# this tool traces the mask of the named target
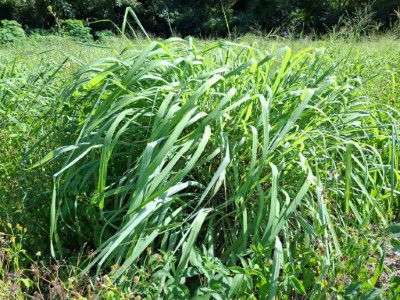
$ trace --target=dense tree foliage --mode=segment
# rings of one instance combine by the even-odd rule
[[[399,6],[398,0],[377,0],[373,2],[362,0],[262,0],[199,0],[193,1],[183,0],[24,0],[0,0],[0,19],[10,19],[18,21],[26,28],[34,29],[39,28],[50,28],[57,25],[58,20],[67,19],[81,19],[87,21],[94,30],[113,28],[112,22],[95,22],[101,20],[110,20],[116,24],[121,24],[126,7],[132,7],[148,31],[161,36],[168,36],[172,34],[210,36],[222,36],[232,32],[240,34],[250,30],[267,31],[278,28],[282,31],[301,32],[313,32],[320,33],[340,22],[342,16],[350,16],[360,7],[366,4],[370,5],[370,12],[373,19],[382,28],[386,28],[395,21],[396,17],[393,13]]]

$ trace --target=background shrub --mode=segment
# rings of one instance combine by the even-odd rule
[[[25,33],[21,25],[17,21],[11,20],[4,20],[0,21],[1,24],[0,29],[0,44],[2,44],[16,41],[17,40],[23,38],[25,38]]]
[[[134,10],[148,32],[160,36],[166,37],[177,34],[184,36],[190,35],[205,36],[228,36],[230,31],[241,34],[249,32],[256,26],[266,32],[276,29],[288,30],[295,35],[315,33],[322,34],[333,28],[346,14],[351,16],[361,7],[368,5],[372,14],[371,20],[380,24],[379,31],[385,31],[397,20],[394,12],[399,6],[399,0],[353,1],[339,1],[305,0],[301,1],[287,0],[255,0],[251,1],[239,0],[200,0],[196,1],[176,0],[92,0],[88,1],[78,0],[28,0],[24,1],[16,0],[0,0],[0,19],[13,19],[30,28],[43,28],[48,29],[57,25],[57,20],[64,19],[90,20],[92,31],[114,29],[113,23],[121,26],[126,8],[130,7]],[[112,22],[96,22],[107,19]]]
[[[82,20],[71,19],[67,19],[62,21],[62,33],[65,35],[81,40],[85,41],[93,39],[92,38],[92,36],[90,32],[90,28],[86,26]]]
[[[115,35],[111,30],[102,30],[95,33],[95,38],[100,40],[102,41],[116,36]]]

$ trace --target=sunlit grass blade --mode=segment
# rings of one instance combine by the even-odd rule
[[[282,245],[278,237],[275,238],[274,256],[273,260],[271,276],[271,280],[269,286],[268,300],[274,300],[277,292],[278,284],[278,278],[280,271],[281,266],[283,259],[283,252]]]

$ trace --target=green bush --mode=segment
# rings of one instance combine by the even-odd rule
[[[9,20],[4,20],[0,21],[0,44],[10,43],[22,38],[25,38],[25,32],[22,27],[17,21]]]
[[[67,19],[62,21],[62,34],[68,36],[81,40],[85,41],[93,39],[92,38],[92,36],[90,32],[90,28],[86,26],[82,20],[71,19]]]
[[[116,36],[115,35],[111,30],[100,30],[102,31],[97,31],[95,34],[95,38],[96,38],[102,41]]]

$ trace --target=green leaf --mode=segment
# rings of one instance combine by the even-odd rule
[[[198,213],[191,226],[188,232],[189,234],[187,240],[185,239],[186,233],[182,240],[184,243],[182,249],[182,254],[178,265],[176,269],[176,274],[177,278],[179,278],[186,267],[187,262],[191,251],[194,245],[196,239],[199,233],[203,223],[207,215],[209,214],[210,210],[208,209],[201,209]]]
[[[246,275],[244,274],[236,274],[233,278],[232,284],[231,284],[228,296],[228,298],[232,299],[235,296],[242,290],[246,280]]]
[[[302,295],[306,294],[306,292],[305,288],[303,284],[299,279],[294,276],[290,276],[289,279],[292,286],[296,291]]]
[[[272,266],[271,279],[269,286],[268,300],[272,300],[275,299],[276,294],[278,285],[278,281],[281,265],[283,258],[283,252],[282,245],[278,237],[277,236],[275,240],[274,255],[273,262]]]
[[[393,237],[400,237],[400,224],[393,224],[391,225],[390,225],[386,227],[386,231]]]

